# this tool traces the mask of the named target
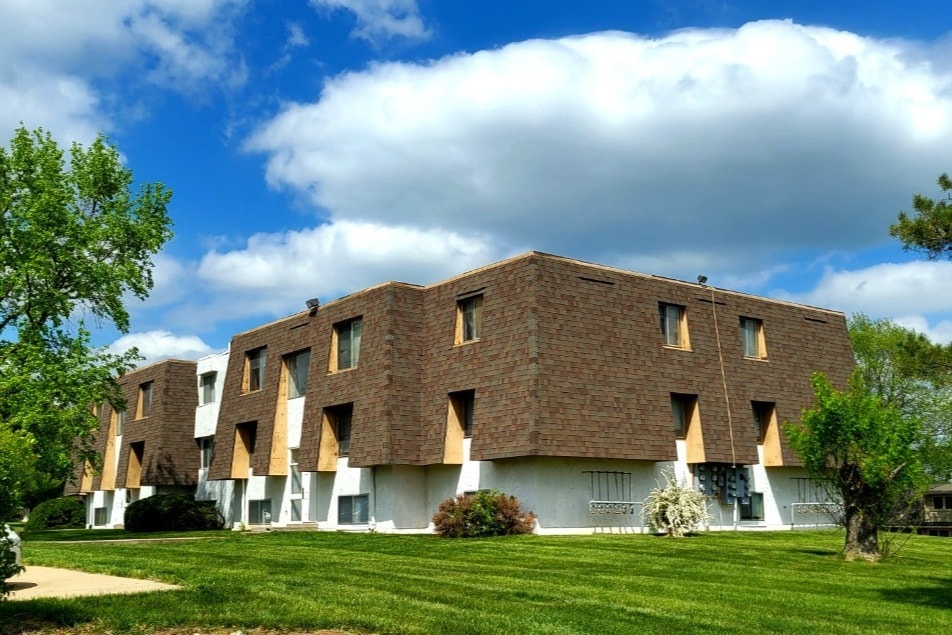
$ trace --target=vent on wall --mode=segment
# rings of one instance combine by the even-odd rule
[[[578,276],[578,279],[583,281],[595,283],[604,285],[613,286],[616,282],[611,281],[595,279],[582,276]]]

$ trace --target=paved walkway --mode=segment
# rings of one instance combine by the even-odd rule
[[[23,600],[47,597],[65,598],[98,595],[137,593],[160,590],[174,590],[182,587],[175,585],[145,580],[90,573],[66,569],[36,566],[27,566],[26,571],[8,580],[12,593],[7,597],[12,600]]]

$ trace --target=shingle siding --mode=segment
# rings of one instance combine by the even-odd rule
[[[387,282],[232,337],[209,479],[231,479],[236,427],[254,423],[258,434],[250,465],[254,475],[286,475],[285,429],[274,424],[280,403],[283,357],[306,348],[311,351],[298,458],[301,471],[317,471],[324,409],[353,403],[352,432],[348,464],[352,467],[391,465],[429,466],[443,463],[449,393],[475,390],[471,460],[498,460],[537,456],[659,461],[677,459],[670,404],[671,393],[696,394],[706,462],[757,464],[759,430],[753,421],[751,401],[775,402],[777,419],[797,421],[803,408],[811,404],[810,373],[819,370],[843,387],[854,364],[843,314],[718,289],[660,277],[645,275],[533,252],[426,287]],[[131,442],[145,442],[142,484],[194,484],[199,458],[192,432],[198,395],[194,363],[168,361],[136,371],[119,380],[130,406],[119,455],[116,486],[123,487]],[[334,326],[357,317],[362,319],[360,356],[355,368],[329,371]],[[684,306],[690,343],[687,351],[663,346],[658,303]],[[478,341],[455,343],[458,299],[482,295],[482,326]],[[766,360],[744,358],[740,329],[741,316],[762,320],[766,343]],[[246,353],[266,349],[265,375],[261,391],[243,392]],[[134,417],[139,385],[154,380],[153,415],[138,422]],[[797,463],[785,442],[781,448],[785,466]],[[103,430],[109,430],[109,407],[101,415]],[[108,435],[98,438],[101,453]]]
[[[726,291],[711,292],[711,288],[532,252],[425,288],[390,282],[329,303],[311,315],[305,312],[233,338],[212,478],[226,477],[236,423],[258,422],[258,447],[253,464],[255,474],[267,474],[267,445],[271,437],[281,355],[310,345],[312,353],[300,453],[302,470],[316,470],[324,408],[354,403],[349,463],[353,468],[380,465],[433,465],[442,463],[449,393],[475,390],[471,459],[488,460],[536,456],[668,461],[676,459],[670,404],[671,393],[697,394],[706,461],[756,464],[759,429],[753,424],[751,400],[774,402],[779,420],[798,420],[802,409],[813,401],[808,376],[817,369],[844,385],[853,363],[843,314]],[[358,367],[335,373],[327,372],[334,324],[360,316],[364,319]],[[685,307],[691,349],[663,347],[658,308],[661,302]],[[457,300],[475,293],[482,295],[482,326],[479,341],[455,344]],[[268,349],[266,388],[253,395],[240,395],[245,351],[264,346]],[[744,359],[739,327],[741,315],[764,321],[768,359]],[[785,465],[797,460],[784,445]]]
[[[118,462],[115,471],[115,488],[124,488],[128,474],[131,443],[143,443],[142,469],[139,484],[151,486],[195,486],[200,460],[198,450],[192,435],[197,401],[196,374],[196,363],[191,361],[167,360],[128,373],[119,378],[118,382],[127,407],[121,445],[116,447]],[[106,445],[113,433],[110,422],[113,409],[106,403],[101,410],[99,430],[95,447],[102,457],[105,453]],[[151,415],[136,420],[140,386],[148,382],[153,382]],[[104,465],[102,471],[96,474],[92,483],[92,490],[102,489],[103,474],[112,467]]]

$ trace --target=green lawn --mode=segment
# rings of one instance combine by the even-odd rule
[[[161,628],[265,628],[295,630],[339,628],[355,632],[392,633],[723,633],[952,633],[952,538],[912,537],[898,557],[881,563],[845,562],[840,558],[841,532],[711,533],[679,540],[644,535],[446,540],[435,537],[317,533],[222,534],[186,543],[50,543],[51,533],[26,537],[25,565],[63,566],[90,571],[150,578],[184,585],[183,591],[76,599],[0,602],[0,631],[13,632],[24,621],[114,632],[147,632]]]

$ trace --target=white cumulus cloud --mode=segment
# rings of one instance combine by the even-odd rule
[[[952,262],[940,261],[914,261],[905,263],[883,263],[853,270],[827,268],[813,290],[801,293],[776,291],[772,295],[783,299],[840,310],[848,314],[863,313],[875,318],[890,318],[900,325],[927,335],[933,341],[944,344],[952,342]]]
[[[904,315],[911,306],[919,313],[952,313],[952,262],[934,261],[915,261],[906,263],[884,263],[856,270],[841,270],[827,269],[814,289],[806,293],[794,294],[778,292],[779,296],[799,302],[832,308],[849,313],[859,312],[877,316]]]
[[[356,19],[356,25],[351,34],[355,37],[372,42],[377,42],[395,37],[401,37],[415,39],[428,39],[431,34],[425,24],[415,0],[310,0],[310,4],[316,8],[330,10],[344,10],[352,12]]]
[[[243,80],[243,67],[235,53],[231,22],[241,11],[246,0],[90,0],[82,2],[60,2],[56,0],[19,0],[3,4],[3,25],[0,32],[0,129],[12,130],[22,120],[28,127],[45,126],[63,140],[90,141],[97,131],[110,129],[111,94],[101,86],[122,73],[128,73],[127,82],[144,81],[169,89],[191,93],[207,89],[208,84],[233,84]]]
[[[390,280],[414,283],[429,283],[511,254],[499,252],[480,235],[465,235],[449,231],[387,226],[361,222],[341,221],[303,230],[269,234],[256,234],[240,249],[208,252],[198,266],[196,275],[210,299],[203,310],[210,320],[225,314],[231,318],[260,313],[280,316],[304,309],[304,300],[317,296],[325,301],[364,287]]]
[[[938,343],[947,345],[952,343],[952,320],[946,319],[938,321],[930,325],[929,320],[925,316],[919,315],[901,315],[893,318],[893,321],[902,327],[916,331],[925,335],[932,341]]]
[[[885,229],[914,192],[948,166],[952,114],[952,73],[929,58],[926,47],[782,21],[763,21],[735,29],[687,30],[654,39],[618,32],[514,43],[500,49],[455,55],[427,63],[383,63],[328,79],[318,101],[292,103],[248,139],[247,148],[266,154],[269,183],[304,194],[336,223],[345,220],[488,235],[502,248],[516,244],[603,261],[663,263],[658,273],[681,272],[683,255],[729,274],[771,270],[797,250],[858,249],[885,240]]]
[[[143,363],[150,363],[166,359],[181,359],[194,360],[214,352],[201,338],[193,335],[176,335],[166,330],[130,333],[122,336],[110,345],[110,350],[115,353],[123,353],[135,347],[145,359]]]

